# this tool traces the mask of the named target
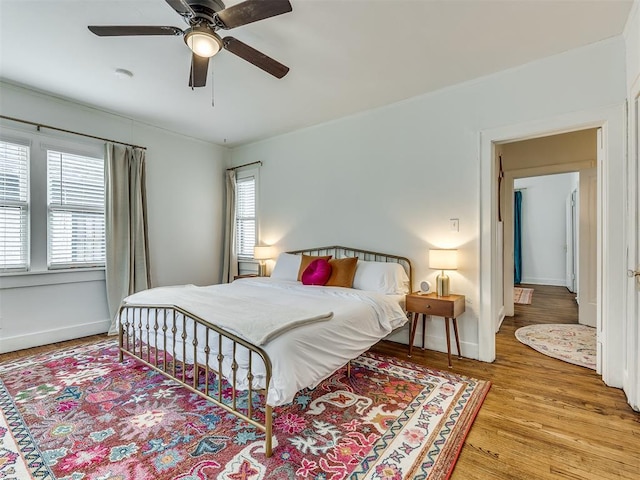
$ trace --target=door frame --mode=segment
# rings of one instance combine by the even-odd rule
[[[579,186],[578,233],[578,283],[579,287],[577,292],[578,310],[578,324],[598,327],[597,310],[597,302],[598,298],[597,291],[593,291],[594,283],[597,287],[597,266],[594,262],[597,255],[598,221],[591,216],[597,213],[597,204],[594,212],[593,207],[597,200],[598,193],[597,188],[598,178],[597,167],[580,171]],[[601,372],[600,351],[597,351],[597,373]],[[601,136],[601,131],[597,130],[597,136]]]
[[[577,260],[576,256],[578,251],[577,238],[577,201],[578,203],[577,189],[573,189],[567,198],[566,202],[566,240],[567,244],[566,271],[565,277],[567,289],[572,293],[577,293],[577,267],[576,269]]]
[[[499,257],[503,253],[497,251],[497,198],[498,168],[496,160],[496,144],[592,128],[602,128],[603,160],[598,166],[598,235],[598,337],[602,362],[602,379],[608,386],[623,387],[623,333],[624,327],[623,306],[625,297],[623,280],[625,240],[626,183],[624,178],[626,153],[626,111],[624,103],[613,106],[573,113],[523,124],[505,126],[481,131],[479,135],[480,149],[480,290],[479,346],[479,359],[491,362],[495,360],[495,326],[499,321],[499,312],[504,312],[502,285],[502,271],[499,267]]]
[[[628,186],[628,248],[627,270],[638,270],[640,266],[640,125],[640,75],[632,85],[629,92],[628,119],[629,125],[627,170]],[[627,304],[624,353],[627,366],[624,370],[623,387],[631,406],[636,410],[640,411],[640,326],[637,321],[640,316],[640,277],[635,282],[633,278],[627,277]]]

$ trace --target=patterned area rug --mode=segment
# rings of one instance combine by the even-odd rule
[[[532,298],[534,290],[533,288],[514,287],[514,303],[519,304],[532,304]]]
[[[588,326],[575,324],[540,324],[522,327],[515,331],[515,336],[520,342],[544,354],[563,361],[595,370],[596,366],[596,329]]]
[[[465,438],[490,388],[488,383],[369,353],[353,361],[350,379],[344,367],[314,389],[301,390],[292,404],[275,408],[273,457],[265,458],[263,447],[264,434],[129,357],[118,364],[116,343],[110,341],[33,357],[17,362],[0,364],[0,403],[3,414],[0,418],[0,478],[25,478],[77,480],[129,479],[134,480],[277,479],[404,479],[449,479]]]

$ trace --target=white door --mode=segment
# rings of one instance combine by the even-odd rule
[[[576,233],[576,201],[577,191],[575,190],[567,197],[566,204],[566,286],[569,291],[575,293],[576,291]]]
[[[597,168],[592,168],[579,171],[578,234],[578,271],[577,298],[579,306],[578,315],[578,320],[580,324],[596,327],[597,319]]]

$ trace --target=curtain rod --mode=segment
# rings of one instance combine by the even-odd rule
[[[248,164],[241,165],[234,167],[228,168],[225,170],[229,171],[234,170],[245,167],[257,164],[262,165],[262,161],[255,161],[257,162],[246,163]]]
[[[0,118],[12,121],[26,124],[31,125],[37,127],[38,132],[42,128],[53,130],[85,137],[108,142],[115,143],[145,150],[148,148],[128,143],[82,133],[38,123],[2,115],[0,115]]]

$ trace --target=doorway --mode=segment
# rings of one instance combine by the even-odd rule
[[[579,305],[577,323],[596,328],[597,321],[597,173],[595,168],[585,168],[579,171],[549,175],[515,178],[514,183],[514,192],[518,192],[522,199],[521,208],[520,242],[514,242],[513,256],[504,248],[504,268],[511,268],[515,259],[520,259],[522,274],[521,282],[534,289],[536,285],[561,286],[574,293],[575,302]],[[593,156],[598,156],[594,147]],[[505,281],[505,289],[510,287]],[[571,147],[570,139],[566,146]],[[586,140],[591,136],[585,135]]]
[[[599,359],[598,371],[607,385],[622,388],[624,367],[623,343],[624,319],[623,277],[619,274],[625,264],[624,245],[620,237],[624,229],[624,219],[626,190],[619,187],[625,184],[624,168],[625,164],[625,124],[625,104],[618,105],[565,114],[559,117],[542,119],[523,124],[500,127],[485,130],[480,133],[481,231],[480,260],[480,302],[478,359],[491,362],[495,360],[495,331],[505,312],[505,304],[503,282],[502,252],[498,248],[498,233],[502,224],[498,219],[498,202],[497,187],[499,182],[498,155],[501,146],[506,143],[592,128],[602,128],[602,135],[598,135],[598,151],[602,156],[602,161],[597,162],[598,183],[597,188],[598,223],[597,228],[597,319]]]
[[[504,177],[500,191],[504,239],[501,254],[503,265],[503,277],[501,283],[504,301],[504,316],[514,316],[513,286],[514,282],[514,249],[513,228],[514,208],[512,199],[517,186],[521,188],[523,203],[526,207],[523,227],[530,240],[523,253],[525,260],[523,282],[535,284],[566,285],[567,251],[565,209],[566,198],[575,190],[580,194],[577,202],[578,229],[575,233],[579,239],[580,247],[576,256],[576,284],[581,315],[585,324],[596,327],[597,308],[597,191],[598,129],[594,128],[506,143],[499,146],[498,154]]]
[[[579,235],[577,217],[579,210],[579,176],[578,172],[519,178],[514,180],[514,192],[521,197],[520,210],[520,224],[514,223],[514,238],[521,238],[520,242],[514,241],[514,259],[521,259],[522,269],[519,282],[517,276],[513,282],[539,285],[565,286],[570,292],[577,292],[577,259],[573,259],[573,252],[578,250]]]
[[[580,330],[595,343],[597,316],[597,257],[596,253],[597,207],[597,172],[595,167],[598,156],[597,142],[598,128],[503,144],[500,151],[507,180],[503,187],[505,191],[504,245],[503,256],[505,278],[504,285],[506,299],[518,276],[507,275],[509,268],[521,274],[522,287],[533,290],[533,305],[505,305],[505,311],[511,312],[516,325],[527,311],[526,317],[534,320],[533,324],[582,324],[595,328]],[[546,336],[551,331],[560,336],[567,331],[564,327],[543,327]],[[576,294],[571,294],[567,288],[567,279],[570,275],[576,283]],[[507,201],[513,206],[516,191],[522,202],[512,208],[506,206]],[[597,362],[597,354],[589,356],[589,366]],[[574,239],[577,252],[574,260],[568,261],[574,249]],[[520,259],[519,269],[514,269],[514,259]],[[569,357],[578,357],[577,352],[566,351]],[[522,241],[512,241],[506,238],[510,234]],[[569,263],[575,268],[575,272],[567,273]],[[520,237],[513,230],[520,226]],[[574,217],[577,228],[573,228]],[[519,216],[515,211],[519,207]],[[516,217],[520,222],[513,222]]]

